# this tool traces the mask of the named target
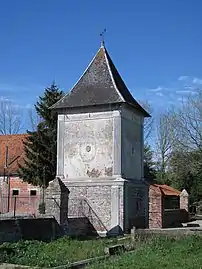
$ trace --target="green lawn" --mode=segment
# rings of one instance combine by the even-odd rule
[[[71,239],[67,237],[64,237],[57,240],[48,243],[36,241],[22,241],[15,243],[3,243],[0,247],[0,263],[11,263],[15,264],[36,266],[47,267],[51,267],[66,264],[69,262],[81,260],[97,256],[103,255],[105,246],[116,243],[116,238],[113,243],[112,240],[106,239],[98,239],[81,241],[75,239]]]
[[[126,253],[122,255],[118,256],[106,261],[99,264],[94,264],[88,267],[88,269],[110,269],[114,268],[119,269],[119,268],[128,269],[160,269],[164,268],[169,269],[198,269],[202,268],[202,238],[195,236],[187,236],[180,239],[173,239],[164,237],[148,239],[147,242],[138,243],[139,247],[137,249],[134,253]]]
[[[164,268],[169,269],[198,269],[202,268],[202,241],[201,237],[193,236],[186,236],[182,238],[173,238],[152,236],[146,239],[138,236],[135,242],[135,252],[131,253],[125,253],[119,256],[114,256],[102,262],[88,266],[88,269],[110,269],[114,268],[133,269],[160,269]],[[22,241],[15,243],[5,243],[0,246],[0,263],[11,263],[23,265],[46,267],[50,267],[62,265],[71,262],[86,259],[92,257],[104,255],[104,247],[120,243],[128,242],[128,239],[123,241],[117,241],[117,239],[99,239],[80,241],[82,240],[71,239],[67,237],[64,237],[49,243],[34,241]]]

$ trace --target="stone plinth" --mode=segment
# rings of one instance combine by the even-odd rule
[[[69,208],[68,215],[69,219],[86,217],[91,223],[95,230],[100,234],[106,234],[110,235],[119,234],[126,231],[126,232],[134,225],[143,229],[146,218],[147,220],[146,197],[148,196],[146,186],[143,182],[131,182],[122,179],[101,181],[97,179],[96,181],[70,182],[64,182],[70,191],[69,200]]]
[[[58,224],[63,225],[67,222],[68,214],[68,205],[69,191],[68,189],[61,180],[57,176],[57,178],[50,182],[45,194],[45,200],[46,212],[45,210],[46,215],[54,216],[58,223]]]
[[[181,192],[180,197],[180,209],[183,209],[187,211],[188,213],[189,211],[189,195],[188,193],[185,189]]]

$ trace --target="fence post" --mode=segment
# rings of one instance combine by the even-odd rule
[[[10,177],[8,174],[7,178],[8,188],[8,198],[7,211],[8,213],[10,210]]]
[[[135,242],[135,238],[136,228],[134,225],[133,228],[131,230],[131,242]]]
[[[17,197],[15,195],[14,200],[14,219],[16,215],[16,201]]]

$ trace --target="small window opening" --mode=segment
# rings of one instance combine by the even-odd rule
[[[19,190],[14,190],[16,189],[12,190],[12,195],[15,196],[19,195]]]
[[[36,190],[30,190],[30,196],[36,196],[37,192]]]

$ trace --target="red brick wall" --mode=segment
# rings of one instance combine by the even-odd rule
[[[8,190],[8,184],[4,183],[0,185],[2,186],[0,193],[1,193],[0,202],[0,209],[1,213],[6,213],[9,208],[9,212],[13,212],[14,210],[14,206],[16,209],[16,213],[31,214],[35,214],[37,211],[38,205],[40,198],[40,188],[27,183],[28,182],[23,182],[22,180],[17,177],[11,177],[10,180],[10,197],[9,199]],[[30,190],[36,190],[36,196],[31,196],[30,194]],[[18,190],[20,194],[14,197],[13,194],[13,190]]]
[[[149,228],[162,228],[162,217],[163,213],[162,202],[162,194],[159,187],[158,187],[151,185],[150,184],[149,193]]]

